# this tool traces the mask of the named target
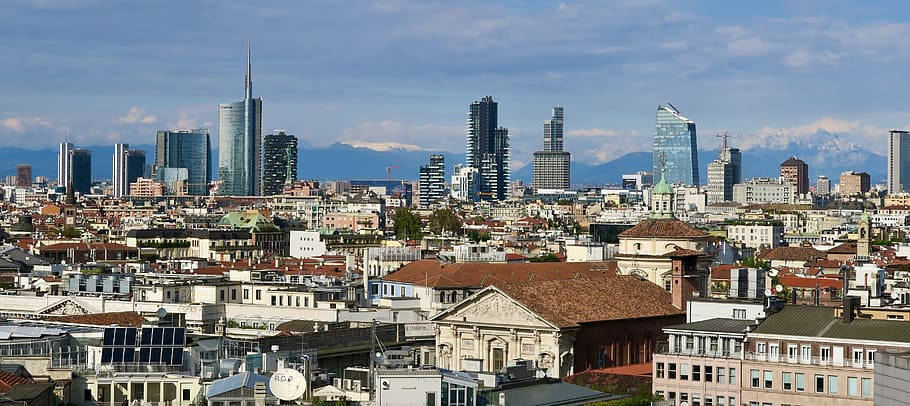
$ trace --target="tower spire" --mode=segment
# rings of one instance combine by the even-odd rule
[[[252,99],[252,90],[251,67],[251,41],[248,41],[248,51],[247,66],[247,70],[245,78],[245,99]]]

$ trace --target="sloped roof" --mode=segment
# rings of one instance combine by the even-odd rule
[[[781,311],[772,314],[755,329],[753,333],[845,339],[853,339],[872,340],[910,343],[910,324],[905,321],[855,318],[851,323],[844,323],[839,317],[835,317],[835,309],[831,307],[825,307],[786,305]]]
[[[8,390],[12,387],[21,384],[35,382],[31,379],[15,374],[5,371],[0,371],[0,393],[6,392]]]
[[[715,318],[700,321],[674,325],[663,327],[669,329],[691,331],[713,332],[728,333],[745,333],[749,326],[756,323],[752,320],[748,320],[724,318]]]
[[[857,242],[845,242],[832,248],[827,250],[826,253],[831,254],[857,254]]]
[[[271,394],[271,391],[268,387],[269,381],[269,377],[248,371],[246,371],[221,379],[212,382],[206,394],[207,397],[212,397],[237,389],[245,387],[251,389],[253,389],[256,383],[262,382],[266,383],[267,393]]]
[[[826,258],[826,254],[823,252],[811,247],[801,247],[779,246],[772,249],[761,252],[758,256],[761,260],[808,261],[822,258]]]
[[[640,222],[636,225],[624,231],[618,235],[619,237],[634,238],[650,238],[673,237],[701,238],[708,237],[709,234],[690,225],[682,221],[674,219],[647,219]]]
[[[128,312],[116,312],[61,316],[52,318],[56,321],[68,323],[106,326],[113,325],[128,327],[140,327],[148,321],[137,312],[126,311]]]
[[[627,319],[658,317],[684,314],[685,312],[673,306],[671,294],[653,283],[629,275],[614,275],[562,280],[539,280],[525,283],[495,284],[496,288],[552,323],[562,328],[573,327],[586,323]]]
[[[602,262],[568,263],[564,262],[520,263],[461,263],[441,265],[438,260],[421,260],[412,262],[385,276],[384,280],[438,288],[455,287],[481,287],[496,283],[512,283],[539,280],[554,280],[603,275],[616,275],[616,261]]]

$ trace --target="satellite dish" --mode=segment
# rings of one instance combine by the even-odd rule
[[[777,269],[772,269],[769,271],[769,275],[772,277],[774,277],[778,276],[779,272]]]
[[[900,298],[900,294],[898,292],[894,291],[892,291],[890,295],[891,298],[895,300],[899,299]]]
[[[764,292],[766,297],[768,297],[772,296],[773,293],[771,289],[766,289]]]
[[[158,308],[156,312],[156,316],[160,319],[165,318],[168,314],[167,310],[165,308],[161,307],[162,308]]]
[[[775,290],[778,292],[782,292],[784,288],[783,287],[783,286],[779,284],[775,286]]]
[[[308,383],[301,373],[293,369],[286,368],[279,370],[272,375],[269,382],[269,389],[278,399],[286,401],[293,401],[298,399],[303,395],[307,388]]]

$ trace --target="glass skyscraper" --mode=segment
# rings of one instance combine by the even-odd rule
[[[162,169],[169,168],[186,168],[187,194],[202,196],[208,195],[208,185],[211,179],[210,137],[208,131],[204,129],[193,129],[195,130],[158,131],[156,136],[155,171],[156,175],[162,173]],[[165,171],[169,173],[178,173],[173,171]],[[165,181],[159,177],[158,181]]]
[[[91,188],[91,169],[92,151],[87,149],[76,148],[70,151],[70,174],[73,191],[84,195],[89,193]]]
[[[510,182],[510,152],[508,128],[498,127],[498,103],[494,102],[491,96],[486,96],[480,101],[475,101],[470,105],[466,125],[466,165],[478,169],[480,196],[481,200],[505,200]]]
[[[243,101],[232,103],[219,104],[219,166],[218,173],[221,183],[218,194],[226,196],[255,196],[261,194],[262,159],[261,154],[261,119],[262,103],[261,98],[252,98],[252,91],[250,51],[248,47],[248,57],[247,72],[245,78],[245,93]]]
[[[653,145],[653,169],[655,179],[663,179],[672,184],[699,185],[697,149],[696,125],[694,121],[682,115],[675,107],[669,104],[657,107],[655,135]]]

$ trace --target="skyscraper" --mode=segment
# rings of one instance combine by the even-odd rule
[[[70,174],[72,187],[74,191],[84,195],[89,193],[91,188],[91,167],[92,151],[87,149],[77,148],[71,150],[69,163],[70,165]]]
[[[58,186],[68,187],[71,178],[72,168],[70,162],[72,150],[74,149],[74,145],[71,143],[63,142],[59,144],[58,152],[57,173],[57,182]]]
[[[427,208],[441,199],[445,197],[445,169],[444,156],[440,154],[431,154],[429,160],[429,164],[420,166],[419,173],[419,208]]]
[[[16,185],[18,187],[32,187],[32,169],[31,165],[22,164],[17,166]]]
[[[144,174],[145,164],[145,151],[137,150],[131,150],[128,143],[118,143],[114,145],[113,164],[113,176],[112,180],[113,186],[113,196],[118,198],[129,194],[129,184],[135,181]]]
[[[887,177],[888,193],[895,194],[910,191],[910,132],[899,130],[891,130],[889,133],[889,145],[887,161]]]
[[[540,189],[568,189],[570,185],[570,153],[563,151],[564,111],[563,107],[553,107],[551,120],[544,121],[544,129],[543,150],[535,152],[533,156],[533,173],[532,186],[535,190]]]
[[[480,197],[484,200],[504,200],[507,195],[510,182],[510,153],[508,128],[498,127],[498,104],[494,102],[491,96],[486,96],[480,101],[475,101],[470,105],[466,125],[466,165],[478,169]]]
[[[653,145],[653,170],[655,179],[664,179],[669,183],[674,184],[699,185],[697,150],[696,122],[682,115],[675,107],[668,103],[666,106],[662,105],[657,107],[655,135]]]
[[[156,137],[156,149],[154,170],[157,180],[164,182],[160,175],[165,168],[177,169],[182,168],[186,169],[187,193],[191,195],[203,196],[208,195],[208,184],[211,180],[210,136],[206,129],[187,129],[174,131],[158,131]],[[168,175],[168,179],[176,179],[172,176]],[[171,191],[174,185],[169,185]],[[171,171],[167,173],[177,173]]]
[[[715,203],[729,201],[733,201],[733,185],[742,182],[741,175],[741,151],[737,148],[731,148],[727,146],[727,138],[725,133],[723,144],[719,152],[718,157],[708,165],[708,178],[707,199],[708,203]]]
[[[794,194],[800,195],[808,193],[809,184],[808,175],[808,165],[803,161],[794,156],[783,162],[780,166],[780,176],[782,181],[789,183],[794,186]]]
[[[297,137],[278,130],[276,134],[270,134],[265,136],[264,145],[264,156],[262,190],[263,195],[268,196],[282,194],[287,183],[293,183],[297,177],[297,164],[298,160]]]
[[[219,178],[221,182],[219,194],[229,196],[251,196],[260,195],[261,189],[262,160],[261,155],[261,122],[262,102],[261,98],[252,98],[251,61],[251,52],[248,47],[248,57],[247,72],[245,78],[245,91],[244,98],[241,102],[219,104]]]
[[[127,187],[126,192],[128,192],[129,184],[134,182],[139,178],[145,176],[146,158],[146,152],[142,150],[133,150],[131,149],[127,151],[126,163],[127,169],[126,174]]]
[[[817,195],[824,196],[831,194],[831,188],[830,179],[823,175],[818,175],[816,182],[816,188],[815,192]]]

